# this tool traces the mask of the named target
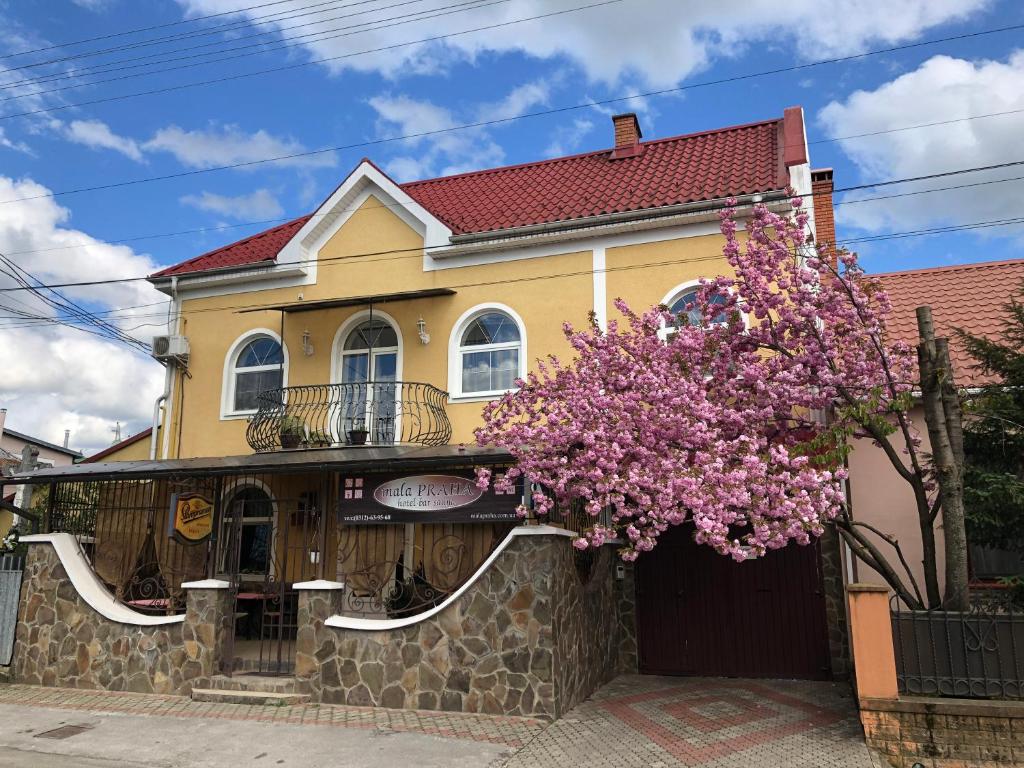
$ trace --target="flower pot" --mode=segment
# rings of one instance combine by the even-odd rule
[[[303,437],[299,434],[289,433],[281,433],[280,438],[282,448],[287,449],[291,449],[298,448]]]
[[[354,445],[365,445],[368,437],[368,431],[364,429],[354,429],[348,431],[349,444]]]

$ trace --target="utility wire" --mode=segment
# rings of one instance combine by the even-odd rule
[[[527,283],[576,277],[591,276],[596,270],[588,268],[547,275],[531,275],[513,278],[459,283],[443,286],[452,289],[461,289],[487,287],[517,283]],[[629,271],[701,262],[722,261],[724,257],[719,253],[711,255],[689,258],[684,257],[643,263],[628,264],[596,271],[603,274]],[[975,228],[983,226],[1002,226],[1014,224],[1024,224],[1024,217],[988,222],[979,222],[951,227],[888,233],[875,238],[917,237],[957,230]],[[181,317],[211,312],[257,310],[276,311],[267,308],[265,303],[253,304],[252,303],[201,307],[170,316],[173,321]],[[840,241],[837,245],[845,245],[855,240]],[[154,323],[162,326],[166,323]]]
[[[275,52],[340,38],[388,29],[422,21],[438,18],[506,3],[511,0],[467,0],[457,4],[353,24],[303,35],[295,35],[294,40],[320,35],[319,39],[271,46],[266,42],[253,43],[200,54],[195,54],[139,65],[133,65],[122,69],[153,66],[176,61],[192,62],[145,72],[140,72],[53,88],[10,95],[0,99],[1,103],[125,80],[149,76]],[[193,61],[197,58],[246,49],[258,49],[242,53],[199,61]],[[407,0],[390,7],[395,7],[422,0]],[[328,34],[339,30],[355,30]],[[620,3],[626,0],[612,0]],[[114,68],[111,72],[121,71]]]
[[[150,90],[31,110],[0,116],[2,120],[115,101],[165,93],[196,87],[232,81],[267,74],[292,70],[313,65],[331,62],[371,53],[377,53],[412,45],[421,44],[540,19],[548,18],[616,3],[621,0],[605,0],[605,1],[535,16],[522,18],[479,27],[381,47],[365,51],[345,54],[200,81],[173,85]],[[797,71],[889,53],[1009,31],[1024,29],[1024,23],[881,49],[842,57],[838,57],[760,72],[740,75],[622,97],[593,102],[578,106],[527,114],[481,124],[492,124],[581,108],[594,105],[679,92],[691,89],[747,80],[752,78]],[[479,125],[471,124],[442,131],[462,129]]]
[[[276,0],[268,2],[216,13],[188,18],[181,20],[120,31],[97,36],[59,43],[28,50],[21,51],[0,55],[0,60],[92,42],[178,26],[230,15],[234,15],[245,11],[252,10],[294,2],[294,0]]]
[[[409,46],[428,43],[474,33],[512,26],[526,22],[550,18],[622,2],[624,0],[602,0],[590,4],[528,17],[524,17],[445,34],[436,35],[418,40],[393,44],[372,49],[286,65],[200,81],[179,84],[133,93],[95,99],[76,103],[46,107],[0,116],[0,120],[4,120],[92,105],[178,91],[194,87],[233,81],[266,74],[293,70],[313,65],[375,53],[380,53]]]
[[[185,31],[162,37],[148,39],[102,49],[97,49],[7,68],[0,71],[1,74],[57,64],[89,57],[154,46],[207,36],[222,34],[246,27],[278,22],[295,18],[329,12],[331,8],[322,8],[326,6],[351,7],[379,2],[379,0],[364,0],[346,5],[342,4],[342,0],[322,0],[319,2],[259,16],[248,17],[216,26]],[[300,9],[303,13],[291,13]],[[311,8],[320,8],[320,10],[306,10]]]
[[[185,57],[166,58],[172,54],[212,47],[222,46],[250,39],[280,34],[283,40],[290,41],[327,33],[336,30],[324,30],[291,36],[286,36],[280,33],[292,29],[318,25],[355,16],[426,2],[426,0],[405,0],[392,4],[289,26],[214,41],[145,55],[94,64],[78,69],[40,75],[0,84],[0,88],[5,89],[97,74],[104,74],[205,56],[256,46],[265,46],[266,42],[232,48],[225,48]],[[222,34],[220,28],[189,33],[169,41],[191,40],[199,37]],[[365,5],[379,0],[362,0],[355,3],[338,6],[338,10]],[[296,15],[300,16],[329,13],[335,9],[323,9]],[[149,60],[158,59],[148,64],[121,67],[117,65]],[[387,19],[376,19],[364,23],[379,23]],[[122,49],[142,46],[138,44],[134,46],[123,46]],[[1,75],[15,70],[0,71]],[[330,0],[333,5],[339,0]],[[41,66],[40,63],[26,66]],[[289,17],[273,20],[276,22]],[[263,48],[267,51],[276,49]]]

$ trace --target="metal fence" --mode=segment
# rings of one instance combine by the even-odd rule
[[[1024,615],[1005,593],[994,592],[972,596],[972,608],[966,612],[938,611],[915,611],[904,608],[893,597],[891,613],[899,690],[903,694],[968,698],[1024,699]]]
[[[0,556],[0,666],[9,666],[12,659],[20,591],[24,561],[23,557],[9,554]]]

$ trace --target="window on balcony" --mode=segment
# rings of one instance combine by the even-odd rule
[[[495,307],[487,307],[472,314],[461,323],[458,332],[458,344],[456,353],[457,369],[450,383],[453,396],[472,397],[496,396],[515,388],[515,380],[523,375],[523,334],[519,320],[509,312]]]
[[[259,393],[266,390],[282,388],[284,384],[285,355],[281,345],[277,339],[264,333],[249,334],[237,341],[229,355],[227,368],[224,416],[249,415],[257,410]]]

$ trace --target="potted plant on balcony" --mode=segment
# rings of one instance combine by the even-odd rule
[[[286,416],[281,419],[279,430],[281,445],[283,449],[291,449],[298,448],[304,438],[305,432],[305,424],[302,419],[294,416]]]
[[[349,443],[352,445],[365,445],[369,434],[362,419],[353,419],[351,426],[348,432]]]
[[[307,447],[316,448],[330,447],[333,441],[330,435],[325,432],[317,430],[311,430],[307,439],[306,442]]]

